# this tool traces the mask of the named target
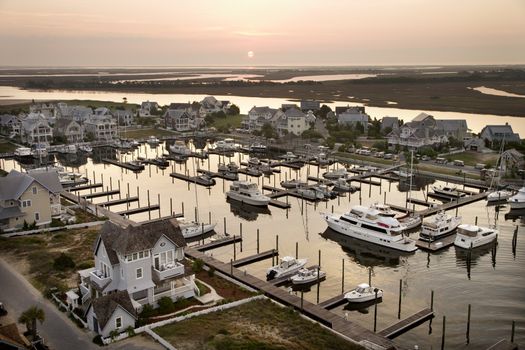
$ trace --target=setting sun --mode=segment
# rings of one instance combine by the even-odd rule
[[[254,57],[254,52],[252,51],[248,51],[247,55],[250,59]]]

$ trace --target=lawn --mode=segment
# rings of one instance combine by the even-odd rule
[[[210,125],[220,130],[224,128],[240,128],[241,126],[241,122],[246,116],[247,115],[240,114],[238,115],[232,116],[228,116],[225,118],[215,118],[212,125]]]
[[[12,152],[18,147],[8,141],[2,140],[0,140],[0,153],[7,153]]]
[[[385,159],[357,154],[349,153],[338,152],[334,154],[339,157],[348,159],[349,160],[358,160],[370,163],[374,163],[390,165],[394,165],[394,161],[392,160]]]
[[[458,160],[462,161],[467,165],[474,166],[479,163],[483,163],[489,165],[489,164],[493,166],[495,165],[498,157],[498,153],[482,153],[471,151],[467,151],[451,155],[447,155],[446,157],[449,161]]]
[[[121,137],[124,137],[130,139],[145,139],[149,137],[150,136],[160,137],[165,136],[173,136],[173,132],[172,132],[168,130],[160,129],[149,128],[147,129],[126,130],[125,132],[121,131]]]
[[[20,272],[38,289],[44,293],[54,286],[62,291],[76,286],[77,270],[87,268],[93,265],[93,255],[92,248],[95,240],[98,235],[99,229],[95,227],[88,229],[67,230],[44,234],[9,238],[0,237],[0,253],[11,264],[15,265]],[[54,268],[54,260],[63,252],[73,259],[75,267],[61,271]]]
[[[268,300],[256,300],[231,309],[191,318],[184,321],[165,326],[155,329],[155,332],[180,350],[189,349],[219,349],[224,350],[237,349],[286,350],[311,349],[361,349],[363,348],[339,337],[317,324],[301,317],[299,313],[290,308],[283,308]]]

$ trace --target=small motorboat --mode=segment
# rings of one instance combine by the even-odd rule
[[[344,168],[340,168],[342,169],[338,169],[331,171],[323,173],[323,177],[327,179],[337,179],[347,177],[348,173],[348,171]]]
[[[248,165],[253,166],[258,166],[262,163],[261,162],[258,158],[254,157],[250,157],[248,161]]]
[[[149,137],[146,142],[151,145],[157,145],[161,142],[160,141],[157,137],[153,136],[149,136]],[[131,147],[131,144],[129,144],[129,147]]]
[[[314,187],[310,188],[318,193],[322,194],[324,199],[333,199],[337,197],[338,196],[337,192],[333,191],[330,190],[326,185],[320,184],[319,185],[313,186]]]
[[[250,167],[245,168],[247,174],[251,176],[259,177],[262,176],[262,172],[256,167],[252,166],[248,166]]]
[[[296,191],[298,195],[302,198],[309,200],[323,200],[325,197],[323,193],[308,188],[298,187]]]
[[[280,186],[286,189],[291,189],[304,186],[307,186],[307,183],[296,179],[292,179],[292,180],[285,181],[281,181]]]
[[[185,238],[191,238],[202,235],[209,232],[213,231],[217,223],[211,224],[207,224],[191,221],[187,221],[183,218],[178,218],[177,220],[183,236]]]
[[[399,221],[401,225],[405,227],[405,231],[409,231],[414,229],[418,227],[422,224],[422,220],[420,216],[415,215],[411,214],[409,214],[402,217],[398,218],[398,222]]]
[[[91,146],[86,144],[87,145],[82,145],[78,146],[78,150],[85,153],[92,153],[92,148]]]
[[[510,204],[511,209],[524,209],[525,207],[525,187],[520,188],[520,189],[517,194],[513,196],[508,199],[508,203]]]
[[[212,186],[216,184],[216,180],[210,176],[206,174],[202,174],[197,176],[198,180],[199,183],[206,186]]]
[[[376,202],[369,207],[372,209],[377,210],[379,215],[385,217],[394,217],[396,216],[396,212],[391,209],[387,204],[383,204]]]
[[[266,276],[268,281],[277,278],[294,274],[296,272],[304,267],[307,263],[307,259],[296,259],[291,256],[285,256],[281,258],[281,259],[279,264],[268,269]]]
[[[311,269],[301,268],[297,273],[290,278],[290,281],[295,285],[306,284],[313,283],[326,277],[326,273],[323,271],[319,271],[319,275],[317,269]]]
[[[271,166],[268,164],[267,164],[264,163],[259,166],[259,170],[265,175],[271,175],[273,174],[273,170]]]
[[[376,299],[376,289],[377,291],[377,299],[382,298],[384,292],[380,289],[372,287],[365,283],[361,283],[357,287],[344,295],[345,299],[349,302],[355,303],[362,302],[372,301],[372,300]]]
[[[467,195],[465,193],[458,191],[456,186],[432,186],[433,190],[436,195],[442,196],[450,198],[459,198],[464,197]]]
[[[162,157],[159,157],[152,159],[151,163],[159,167],[167,167],[169,166],[169,162],[166,158]]]

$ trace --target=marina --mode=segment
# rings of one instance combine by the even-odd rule
[[[208,238],[191,248],[224,264],[225,274],[233,267],[235,275],[262,280],[273,258],[293,252],[298,244],[300,256],[310,257],[315,264],[319,248],[323,254],[322,270],[328,274],[321,284],[314,283],[302,297],[305,313],[334,328],[358,338],[372,333],[374,307],[367,306],[360,311],[348,309],[342,293],[366,278],[371,268],[374,279],[384,290],[383,302],[378,305],[377,330],[385,329],[398,322],[397,283],[410,270],[410,276],[403,287],[403,304],[402,319],[408,318],[427,307],[428,296],[432,289],[436,294],[434,327],[438,329],[441,315],[461,320],[463,316],[456,308],[473,301],[459,297],[454,307],[442,300],[459,288],[466,289],[475,294],[469,278],[493,277],[493,261],[489,250],[472,251],[468,271],[466,257],[448,242],[455,235],[447,236],[445,241],[415,244],[422,249],[409,256],[364,242],[346,244],[322,233],[327,229],[318,214],[322,212],[345,212],[355,204],[370,205],[384,199],[400,216],[410,211],[430,217],[440,210],[454,211],[473,222],[480,210],[490,212],[485,218],[481,217],[480,224],[498,224],[500,230],[497,249],[498,270],[502,273],[495,280],[505,278],[520,265],[500,260],[509,254],[517,256],[518,262],[523,253],[518,236],[514,250],[509,247],[514,229],[519,222],[505,221],[502,214],[493,207],[485,207],[484,197],[486,192],[465,195],[462,199],[449,202],[434,201],[426,195],[424,190],[413,190],[410,202],[405,192],[399,190],[397,181],[379,178],[387,171],[359,175],[373,183],[362,183],[360,192],[318,202],[305,201],[292,189],[280,188],[279,183],[287,179],[297,179],[307,182],[307,177],[318,172],[317,165],[306,164],[299,169],[283,168],[269,176],[251,179],[271,200],[268,209],[257,209],[244,204],[226,201],[225,193],[232,182],[217,175],[216,170],[222,156],[210,155],[209,159],[196,159],[181,163],[170,161],[169,171],[154,167],[139,173],[112,164],[95,163],[88,157],[88,162],[74,171],[89,175],[89,184],[75,186],[66,197],[116,220],[123,215],[138,223],[173,215],[175,207],[191,212],[195,209],[196,219],[218,221],[216,232],[229,234],[223,238]],[[408,328],[395,338],[396,345],[439,343],[440,332],[429,334],[424,325],[412,329]],[[131,154],[116,156],[124,162],[137,157],[154,158],[158,151],[144,143]],[[444,269],[453,271],[452,278],[459,284],[450,291],[431,280]],[[271,289],[277,299],[288,304],[286,286],[290,285],[289,275],[270,283],[278,292]],[[215,186],[200,186],[191,176],[173,177],[173,173],[180,174],[203,174],[220,179]],[[477,311],[477,323],[491,325],[490,335],[508,332],[509,326],[486,319]],[[461,344],[461,334],[447,328],[447,344]],[[19,167],[14,160],[2,160],[2,168]],[[295,299],[289,303],[300,311],[301,296],[292,294]],[[247,154],[235,153],[233,158],[247,161]],[[284,210],[273,210],[272,201],[279,203]],[[489,338],[473,328],[472,333],[483,339]],[[342,281],[341,260],[344,259],[344,277]],[[325,314],[316,309],[318,305],[331,314]],[[318,182],[311,179],[307,186],[314,186]],[[341,163],[334,163],[334,168],[347,166]],[[350,326],[345,319],[347,313],[352,321]],[[482,340],[487,347],[494,341]],[[276,235],[280,236],[280,244],[276,244]],[[85,202],[85,196],[96,194]],[[417,232],[409,235],[417,240]],[[318,269],[313,264],[307,268]],[[516,313],[512,318],[521,319]],[[359,334],[363,327],[367,332]]]

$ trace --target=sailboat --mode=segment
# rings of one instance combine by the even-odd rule
[[[406,231],[412,230],[421,225],[422,221],[421,217],[413,214],[408,214],[398,219],[399,222],[404,226]],[[408,199],[410,203],[411,201],[412,188],[413,176],[413,149],[411,152],[411,156],[410,173],[407,177],[409,178],[409,197]]]
[[[487,205],[506,201],[515,194],[512,190],[502,189],[500,190],[496,190],[488,194],[486,198],[487,200]],[[501,176],[502,168],[502,154],[504,150],[504,138],[503,138],[500,149],[499,156],[497,166],[499,162],[499,168],[498,165],[491,180],[491,184],[490,185],[489,190],[493,188],[496,189],[499,187],[499,181]]]

